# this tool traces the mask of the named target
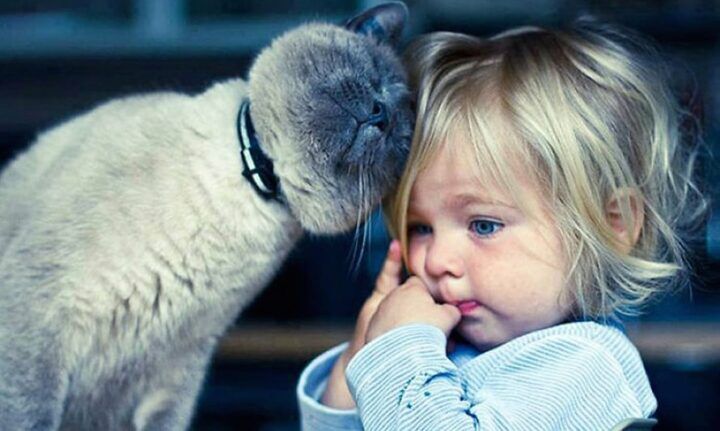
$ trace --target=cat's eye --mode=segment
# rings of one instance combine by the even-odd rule
[[[371,109],[371,113],[368,119],[368,123],[375,126],[382,131],[384,131],[388,124],[388,118],[385,105],[381,102],[375,101]]]
[[[382,114],[383,110],[383,107],[381,103],[377,101],[376,100],[373,104],[371,115],[376,116]]]

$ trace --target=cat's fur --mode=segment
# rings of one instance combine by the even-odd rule
[[[304,229],[317,233],[338,233],[359,223],[397,179],[408,150],[412,119],[403,69],[388,39],[397,39],[405,20],[405,6],[395,4],[374,9],[345,27],[318,23],[305,25],[278,38],[256,58],[246,82],[240,79],[219,83],[197,96],[174,93],[150,94],[113,100],[42,134],[31,147],[12,162],[0,175],[0,430],[115,429],[181,430],[188,427],[208,363],[217,341],[241,310],[270,280]],[[243,176],[235,121],[242,98],[250,97],[252,118],[264,152],[273,160],[285,203],[262,199]],[[388,107],[390,126],[379,128],[366,121],[376,100]]]

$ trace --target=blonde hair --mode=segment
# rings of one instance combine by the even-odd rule
[[[680,129],[686,116],[671,93],[658,55],[646,42],[610,27],[582,19],[570,30],[564,31],[527,27],[515,29],[487,39],[445,32],[422,36],[405,51],[411,84],[416,92],[417,121],[410,155],[397,189],[386,201],[384,207],[391,234],[400,239],[407,260],[407,209],[414,180],[447,141],[452,131],[463,130],[472,144],[479,171],[517,196],[522,192],[513,178],[519,162],[540,186],[554,215],[568,261],[567,294],[577,317],[596,319],[636,314],[657,293],[686,283],[688,272],[682,233],[698,224],[707,205],[692,178],[696,149],[686,144]],[[628,190],[645,214],[637,243],[629,253],[622,251],[607,216],[607,203],[617,196],[623,222],[628,226],[635,225]],[[498,111],[517,139],[497,139],[494,111]]]

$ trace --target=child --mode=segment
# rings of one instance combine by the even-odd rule
[[[679,232],[699,219],[705,204],[691,179],[694,153],[681,146],[680,112],[647,46],[612,29],[581,20],[571,32],[522,27],[488,39],[442,32],[422,37],[408,49],[411,83],[417,90],[417,122],[411,154],[399,186],[385,207],[394,239],[374,291],[361,310],[353,340],[316,358],[304,371],[298,387],[303,429],[431,430],[514,429],[551,430],[567,429],[608,430],[626,418],[651,416],[657,407],[641,359],[617,323],[619,316],[636,314],[654,295],[682,282],[686,267]],[[453,330],[465,342],[454,348],[446,341]],[[403,260],[411,276],[401,284],[400,275]]]

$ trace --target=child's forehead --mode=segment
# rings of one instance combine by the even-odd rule
[[[492,180],[501,180],[503,176],[497,174],[503,174],[513,178],[527,176],[528,170],[527,145],[516,132],[513,124],[498,104],[493,103],[483,106],[478,106],[476,110],[462,113],[453,120],[443,135],[439,136],[442,140],[436,147],[440,150],[450,152],[458,158],[467,161],[467,166],[481,179]]]
[[[467,116],[457,115],[443,132],[434,137],[439,140],[428,146],[432,149],[428,154],[420,172],[427,172],[433,169],[434,162],[451,160],[442,168],[449,172],[441,172],[448,181],[453,180],[460,184],[471,185],[490,199],[527,210],[529,206],[522,202],[537,201],[544,201],[544,193],[538,167],[533,162],[533,158],[528,155],[526,143],[514,132],[512,125],[498,107],[487,106]]]

